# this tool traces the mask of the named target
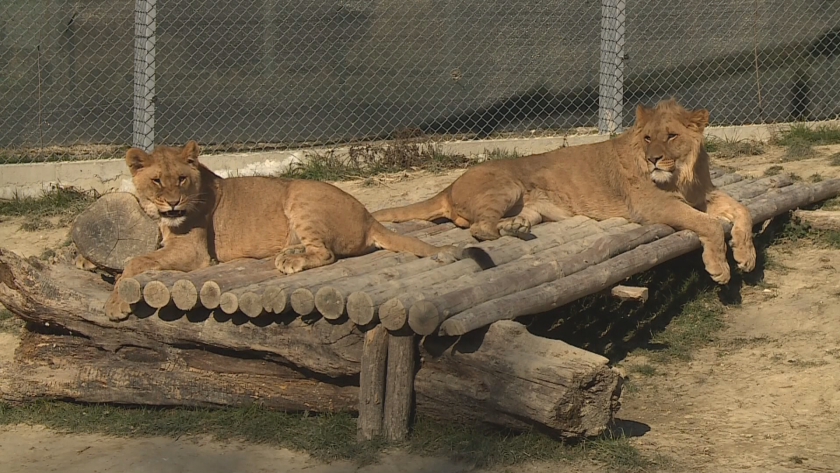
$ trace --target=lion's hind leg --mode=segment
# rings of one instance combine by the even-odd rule
[[[300,243],[291,244],[285,247],[275,259],[275,267],[285,274],[293,274],[301,271],[326,265],[335,261],[335,255],[332,250],[328,248],[318,231],[313,228],[304,225],[300,228],[293,228],[299,238]]]
[[[497,226],[499,234],[503,236],[511,236],[519,238],[524,238],[530,235],[532,227],[542,222],[542,215],[536,209],[526,206],[516,215],[511,217],[507,217],[500,220]]]

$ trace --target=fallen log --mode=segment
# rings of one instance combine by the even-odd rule
[[[798,210],[793,213],[795,218],[802,222],[806,223],[809,227],[820,230],[827,230],[840,231],[840,211],[822,210],[815,210],[811,211],[805,210]]]
[[[770,189],[783,188],[793,184],[793,179],[790,174],[784,173],[776,176],[766,177],[754,180],[743,181],[733,186],[722,188],[722,190],[735,199],[741,201],[759,196],[765,193]]]
[[[464,334],[500,320],[513,319],[521,316],[545,312],[580,298],[600,291],[633,275],[651,268],[661,263],[700,248],[700,241],[692,231],[680,231],[654,242],[643,245],[604,262],[585,269],[572,275],[517,293],[490,300],[465,310],[446,319],[440,326],[440,334],[453,336]],[[782,213],[835,196],[840,192],[840,179],[833,179],[810,185],[799,185],[782,188],[750,203],[748,207],[756,224]],[[726,224],[727,232],[732,224]]]
[[[269,314],[252,319],[238,315],[228,316],[217,311],[179,311],[171,305],[159,310],[137,313],[121,323],[110,322],[101,309],[112,287],[93,274],[63,265],[35,266],[12,253],[0,249],[0,302],[15,314],[32,323],[63,328],[81,336],[104,355],[100,360],[118,359],[113,354],[139,349],[160,351],[160,347],[220,352],[231,358],[258,358],[275,361],[307,378],[328,385],[353,389],[357,397],[364,336],[352,323],[334,324],[322,317],[308,324],[301,319]],[[517,334],[517,349],[512,351],[509,331],[496,327],[487,332],[482,342],[463,352],[448,350],[444,353],[421,351],[422,363],[416,376],[420,383],[415,385],[419,412],[449,421],[461,418],[510,428],[539,427],[563,436],[599,435],[618,406],[620,376],[608,367],[607,359],[557,341],[541,339],[522,330]],[[103,401],[136,404],[196,404],[216,402],[221,405],[234,405],[263,399],[264,395],[278,396],[277,403],[307,402],[307,410],[330,411],[344,404],[325,397],[283,398],[284,379],[262,378],[243,388],[239,397],[216,395],[225,379],[207,382],[197,388],[177,390],[192,378],[178,378],[171,389],[160,388],[171,377],[164,371],[146,384],[145,374],[171,365],[150,363],[149,370],[95,370],[83,360],[67,371],[55,371],[56,377],[50,377],[51,365],[40,366],[37,379],[26,375],[24,367],[19,369],[28,394],[81,401]],[[499,379],[515,379],[515,383],[498,389]],[[108,386],[128,383],[130,388],[109,390]],[[206,362],[206,368],[211,371],[214,363]],[[16,394],[4,392],[11,399]],[[86,383],[90,389],[79,388]]]
[[[71,231],[71,237],[81,255],[96,266],[107,270],[119,272],[123,271],[128,258],[153,251],[159,246],[160,234],[157,222],[150,218],[142,209],[136,197],[130,193],[118,192],[103,195],[75,218]]]
[[[713,177],[712,181],[715,186],[720,188],[724,188],[733,184],[743,181],[744,177],[738,174],[734,173],[726,174],[717,177]]]

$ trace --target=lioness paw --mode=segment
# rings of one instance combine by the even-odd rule
[[[738,265],[739,270],[746,272],[750,272],[754,270],[756,262],[756,253],[753,244],[743,246],[733,247],[733,255]]]
[[[275,260],[275,266],[278,270],[287,275],[293,274],[303,270],[305,261],[305,256],[302,254],[285,254],[285,253],[277,256]]]
[[[462,250],[459,248],[457,249],[445,249],[436,254],[431,256],[432,260],[438,261],[442,263],[452,263],[461,259],[459,256]]]
[[[126,320],[130,312],[130,305],[119,298],[115,290],[105,303],[104,308],[105,313],[109,320],[116,322]]]
[[[531,222],[521,216],[517,216],[500,221],[498,228],[499,234],[503,236],[509,236],[521,238],[530,234],[531,228]]]
[[[717,283],[722,285],[727,284],[730,280],[730,269],[728,264],[724,261],[723,263],[717,262],[709,264],[708,262],[705,266],[707,271],[712,279]]]
[[[300,254],[305,253],[306,248],[305,247],[305,246],[301,244],[302,245],[297,245],[289,246],[283,249],[283,254],[287,255]]]

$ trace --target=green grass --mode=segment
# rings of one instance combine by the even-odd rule
[[[484,160],[490,161],[488,160],[511,159],[516,159],[523,156],[515,150],[510,150],[498,148],[493,149],[484,151]]]
[[[817,183],[823,181],[823,177],[819,173],[815,173],[810,176],[809,176],[808,180],[813,183]]]
[[[708,152],[720,158],[728,159],[743,156],[754,156],[764,154],[765,150],[763,144],[759,142],[751,140],[743,140],[726,137],[722,139],[715,137],[710,137],[705,140],[705,147]]]
[[[658,373],[656,367],[650,364],[633,364],[628,366],[627,367],[627,371],[631,373],[635,373],[639,374],[643,376],[652,376]]]
[[[829,157],[829,165],[834,167],[839,166],[840,166],[840,153],[835,153],[830,156]]]
[[[840,127],[833,125],[829,125],[825,124],[812,127],[804,124],[795,124],[788,129],[777,134],[771,139],[771,143],[776,145],[788,147],[792,145],[805,143],[816,146],[834,144],[840,143]]]
[[[782,162],[789,162],[802,160],[812,158],[816,156],[816,152],[811,143],[804,141],[795,141],[788,145],[787,145],[782,157]]]
[[[649,350],[649,358],[654,361],[690,360],[692,351],[699,347],[715,340],[717,332],[723,328],[724,324],[721,317],[725,309],[723,305],[711,291],[704,293],[684,306],[682,312],[662,331],[653,336],[652,342],[663,346],[658,350]]]
[[[28,424],[45,426],[56,431],[68,433],[93,433],[125,437],[208,435],[219,441],[234,439],[303,451],[322,461],[345,459],[364,464],[374,462],[386,446],[379,441],[356,443],[356,420],[348,414],[312,415],[287,413],[270,410],[254,405],[248,407],[217,409],[187,408],[144,408],[38,401],[14,406],[0,403],[0,425]],[[421,417],[415,422],[408,441],[397,446],[415,454],[444,457],[481,467],[514,465],[536,460],[569,462],[583,460],[598,461],[610,467],[611,471],[636,472],[649,468],[655,461],[644,456],[623,437],[610,435],[572,445],[535,433],[514,434],[498,430],[463,427],[459,422],[439,423]]]
[[[4,308],[0,308],[0,332],[17,334],[24,325],[24,321],[14,316],[11,312]]]
[[[59,225],[65,225],[97,199],[97,195],[92,192],[84,192],[70,188],[56,188],[51,190],[43,192],[41,196],[35,197],[22,197],[16,196],[12,199],[6,200],[0,200],[0,216],[26,217],[21,227],[24,231],[37,231],[55,226],[46,219],[53,217],[59,217]]]

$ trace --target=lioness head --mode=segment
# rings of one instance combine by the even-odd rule
[[[182,148],[163,146],[156,146],[153,152],[149,154],[138,148],[130,148],[126,154],[126,161],[131,173],[137,196],[145,211],[152,217],[159,217],[164,225],[175,227],[185,222],[188,212],[200,203],[201,176],[198,159],[198,144],[191,140]]]
[[[693,173],[702,145],[702,133],[709,120],[709,113],[706,109],[686,110],[673,99],[659,102],[654,108],[648,108],[641,104],[637,106],[634,130],[645,155],[644,160],[652,180],[659,185],[674,184],[681,181],[690,181],[694,178]]]

